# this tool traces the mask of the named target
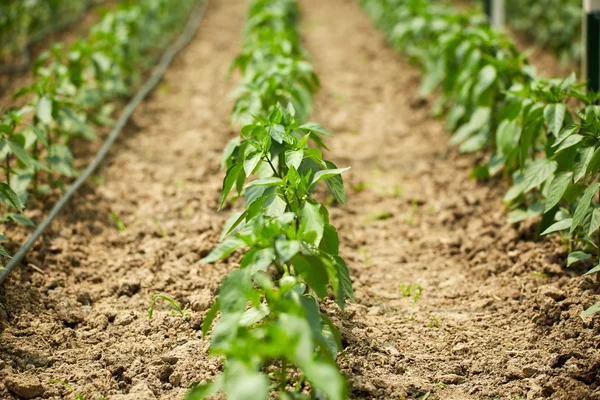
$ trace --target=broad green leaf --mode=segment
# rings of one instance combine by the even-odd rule
[[[260,321],[264,318],[270,314],[270,310],[266,304],[262,304],[258,307],[253,307],[247,310],[242,316],[239,321],[239,325],[245,327],[249,327]]]
[[[585,174],[594,153],[594,148],[590,146],[591,147],[586,147],[578,149],[578,156],[575,162],[573,169],[573,181],[578,182]]]
[[[600,273],[600,265],[598,265],[596,266],[584,274],[585,275],[591,275],[596,273]]]
[[[565,104],[559,103],[549,104],[544,108],[544,118],[547,124],[548,131],[554,134],[554,136],[558,136],[561,130],[565,117],[566,112],[566,108]]]
[[[327,179],[343,173],[347,171],[351,168],[349,167],[346,168],[330,169],[328,169],[319,171],[315,174],[313,178],[312,185],[310,186],[314,185],[320,181],[324,179]]]
[[[475,96],[479,97],[482,94],[493,84],[497,77],[497,72],[494,66],[490,65],[486,65],[485,67],[480,70],[474,89]]]
[[[36,115],[41,122],[48,125],[52,122],[52,102],[50,98],[46,97],[41,97],[38,102],[36,106]]]
[[[450,143],[454,145],[459,144],[463,142],[475,133],[488,125],[490,120],[491,114],[491,108],[487,107],[480,107],[475,110],[468,123],[462,125],[451,138]]]
[[[545,212],[547,212],[557,205],[562,198],[570,183],[573,173],[571,172],[561,172],[554,177],[550,184],[547,197],[546,202]]]
[[[589,259],[592,257],[590,254],[580,251],[576,251],[568,254],[567,263],[567,267],[569,267],[573,264],[577,262]]]
[[[339,255],[339,239],[338,234],[336,229],[332,224],[326,223],[324,227],[324,231],[323,238],[320,245],[320,249],[326,253],[335,256]]]
[[[243,166],[239,164],[235,164],[228,169],[225,177],[223,181],[222,192],[220,201],[219,210],[221,209],[227,198],[230,192],[237,180],[239,175],[243,168]]]
[[[274,194],[267,198],[264,203],[263,208],[266,216],[276,218],[280,216],[285,212],[287,207],[287,203],[283,200],[279,194]]]
[[[267,131],[272,138],[277,142],[281,144],[285,142],[293,145],[295,139],[290,135],[286,131],[284,126],[280,125],[273,125],[267,127]]]
[[[299,210],[300,232],[301,237],[308,242],[318,247],[323,236],[325,222],[320,211],[321,206],[318,204],[314,204],[306,201]]]
[[[201,264],[206,264],[210,263],[226,258],[237,250],[246,247],[246,243],[242,240],[238,238],[234,237],[229,237],[219,244],[217,247],[213,249],[211,253],[201,260],[200,261]]]
[[[305,130],[310,132],[314,132],[322,134],[326,136],[333,137],[333,135],[322,126],[319,124],[313,122],[309,122],[300,126],[298,129]]]
[[[321,258],[317,256],[298,254],[292,258],[291,262],[297,273],[317,295],[321,300],[327,293],[328,276],[326,267]]]
[[[269,384],[266,376],[247,367],[239,361],[232,362],[230,361],[226,368],[225,375],[226,375],[223,386],[223,390],[227,396],[227,400],[252,400],[267,399],[269,391]]]
[[[184,400],[204,400],[216,394],[221,390],[222,386],[223,377],[224,376],[220,375],[212,382],[196,386],[194,386],[187,394]]]
[[[567,218],[557,222],[552,225],[540,234],[545,235],[563,230],[569,229],[570,228],[572,224],[572,220],[571,218]]]
[[[496,136],[496,142],[500,153],[506,156],[510,154],[518,144],[518,140],[520,135],[520,128],[518,122],[513,120],[503,120],[500,124],[497,129]]]
[[[229,167],[229,161],[236,149],[240,144],[240,137],[236,136],[228,142],[223,152],[222,160],[221,164],[222,168],[227,167]]]
[[[296,240],[280,240],[275,241],[275,248],[280,262],[285,263],[294,257],[300,251],[301,247],[301,242]]]
[[[343,180],[341,175],[335,175],[325,180],[326,183],[330,191],[333,195],[338,203],[343,204],[347,203],[344,186]],[[324,161],[328,169],[337,169],[337,166],[333,163],[329,161]]]
[[[288,168],[292,168],[292,167],[297,170],[302,162],[304,155],[304,151],[302,150],[287,150],[285,153],[285,163]]]
[[[252,261],[251,272],[252,275],[259,271],[264,271],[268,269],[276,258],[275,252],[273,248],[266,248],[259,250],[255,253]]]
[[[573,134],[579,130],[580,128],[579,126],[574,124],[570,124],[562,129],[556,140],[552,146],[553,147],[557,147],[560,145],[568,138]]]
[[[243,166],[244,164],[244,171],[246,176],[251,176],[254,171],[261,160],[261,156],[262,156],[261,152],[255,152],[251,154],[244,160]]]
[[[24,208],[24,207],[20,199],[16,193],[5,183],[1,182],[0,185],[0,192],[9,203],[16,208],[19,212],[23,212]]]
[[[547,181],[550,176],[552,176],[558,165],[556,161],[546,159],[542,158],[543,159],[538,159],[531,163],[527,168],[525,172],[524,182],[525,186],[525,192],[538,187],[543,183]]]
[[[564,150],[576,145],[583,140],[583,136],[582,136],[578,134],[573,134],[563,141],[559,147],[556,151],[555,154],[559,153]]]
[[[587,234],[590,236],[597,231],[600,226],[600,208],[595,208],[592,213],[590,224]]]
[[[589,187],[585,192],[581,198],[578,204],[573,217],[573,222],[569,233],[573,233],[577,227],[581,224],[591,205],[591,200],[598,190],[600,184],[596,182]]]
[[[599,171],[600,169],[600,147],[597,147],[594,152],[586,170],[586,174],[593,174]]]
[[[255,180],[246,184],[246,188],[261,186],[269,187],[270,186],[278,186],[282,185],[283,182],[281,178],[276,177],[269,177],[267,178],[263,178]]]
[[[312,385],[322,391],[328,400],[341,400],[345,399],[345,383],[343,378],[335,365],[318,361],[313,361],[310,365],[303,369],[303,371]]]

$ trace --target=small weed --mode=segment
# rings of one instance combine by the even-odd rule
[[[186,183],[184,179],[178,179],[175,181],[175,185],[177,189],[182,189],[184,188]]]
[[[414,221],[414,218],[418,210],[418,203],[416,199],[413,199],[411,209],[408,215],[407,216],[406,221],[408,225],[412,225]]]
[[[393,187],[392,193],[392,197],[398,198],[403,196],[403,191],[399,185],[397,184],[396,183]]]
[[[362,192],[368,189],[368,184],[365,182],[361,182],[357,184],[351,187],[354,192]]]
[[[116,213],[111,213],[111,216],[112,220],[119,231],[122,232],[126,231],[126,226]]]
[[[367,268],[370,266],[371,262],[371,260],[365,249],[361,248],[357,250],[358,252],[359,253],[363,255],[363,263],[365,268]]]
[[[427,326],[429,328],[439,328],[440,325],[439,322],[438,318],[432,314],[431,319]]]
[[[431,393],[432,392],[427,392],[426,394],[419,398],[419,400],[426,400],[430,397]]]
[[[162,238],[166,238],[168,235],[166,230],[163,226],[158,219],[153,219],[153,221],[158,231],[158,232]]]
[[[530,273],[532,274],[531,275],[535,277],[542,278],[550,278],[550,275],[542,272],[534,271]]]
[[[430,205],[429,207],[428,205],[427,212],[430,216],[431,215],[435,213],[435,207],[433,205]]]
[[[445,383],[441,382],[439,382],[438,385],[440,388],[445,389],[447,388],[447,385]]]
[[[411,309],[410,313],[409,320],[412,320],[414,313],[414,309],[422,293],[422,288],[419,284],[415,283],[408,285],[404,283],[400,283],[400,290],[402,297],[408,297],[412,296],[413,300],[411,305]]]
[[[63,386],[69,390],[75,397],[78,400],[85,400],[85,397],[76,391],[74,389],[69,383],[59,380],[50,379],[49,382],[50,383],[58,384]],[[100,400],[105,400],[105,398],[100,396]]]
[[[392,218],[393,215],[391,213],[387,212],[384,212],[377,214],[375,217],[376,220],[386,220]]]
[[[105,183],[105,178],[99,175],[92,175],[91,178],[94,183],[98,186],[103,186]]]
[[[188,320],[191,318],[191,314],[189,310],[189,305],[186,305],[183,309],[177,301],[170,297],[164,294],[155,294],[152,298],[151,305],[148,312],[148,318],[152,319],[157,300],[160,299],[164,300],[170,303],[171,305],[169,308],[173,316],[174,315],[178,315],[182,317],[186,320]]]

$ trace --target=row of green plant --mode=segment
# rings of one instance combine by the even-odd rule
[[[581,61],[582,55],[581,31],[582,27],[582,0],[505,0],[506,25],[514,31],[524,34],[540,46],[553,52],[559,57],[561,64],[565,66],[573,62],[577,63]],[[469,0],[470,3],[481,10],[482,0]]]
[[[475,177],[485,179],[495,176],[510,178],[512,185],[504,199],[511,210],[509,217],[512,223],[541,216],[540,234],[560,233],[569,249],[567,265],[597,256],[598,260],[588,274],[600,273],[600,213],[598,173],[600,169],[600,108],[596,105],[600,96],[596,93],[586,91],[573,75],[563,79],[539,79],[525,58],[505,35],[490,28],[482,15],[469,14],[425,0],[361,0],[363,7],[386,33],[391,44],[408,55],[425,70],[420,93],[427,95],[435,91],[439,94],[434,109],[434,113],[447,115],[447,130],[452,133],[451,143],[459,146],[460,151],[477,153],[485,160],[472,170]]]
[[[347,265],[338,253],[339,241],[336,229],[330,224],[328,209],[317,201],[319,183],[324,182],[340,205],[346,202],[341,174],[348,168],[339,169],[331,162],[324,159],[319,148],[326,148],[323,139],[332,135],[321,125],[306,120],[311,110],[313,93],[319,88],[319,81],[301,45],[297,29],[298,7],[296,0],[251,0],[244,30],[243,50],[231,67],[240,71],[242,80],[235,92],[237,99],[233,112],[233,122],[243,125],[240,134],[227,145],[222,159],[226,170],[220,204],[220,209],[240,198],[244,199],[245,209],[231,216],[223,229],[222,242],[201,262],[212,263],[241,251],[240,267],[225,277],[215,303],[204,320],[203,331],[207,335],[216,316],[220,315],[211,333],[211,352],[224,358],[224,372],[211,383],[197,387],[190,392],[188,399],[202,399],[222,390],[229,399],[267,399],[276,394],[283,399],[325,398],[333,400],[346,398],[346,383],[335,362],[337,355],[342,349],[340,334],[328,316],[320,310],[320,303],[330,292],[342,311],[347,298],[353,301],[353,292]]]
[[[96,2],[91,0],[6,0],[0,4],[0,55],[12,54],[20,50],[27,41],[40,38],[45,33],[51,32],[69,22],[75,20],[78,16]]]
[[[12,221],[27,225],[34,224],[22,214],[30,194],[46,193],[52,186],[63,187],[63,179],[76,176],[71,146],[75,139],[94,140],[97,127],[112,125],[111,115],[119,100],[129,95],[149,63],[155,50],[165,45],[191,10],[195,0],[183,0],[178,7],[174,7],[169,0],[144,0],[134,3],[121,5],[114,11],[106,14],[99,23],[92,27],[87,38],[78,40],[69,47],[59,42],[39,57],[33,66],[33,82],[28,86],[20,89],[14,95],[23,106],[9,108],[0,113],[0,163],[3,175],[0,179],[0,202],[6,207],[1,220],[5,223]],[[9,258],[8,253],[0,247],[0,254]],[[6,240],[3,234],[0,239]]]

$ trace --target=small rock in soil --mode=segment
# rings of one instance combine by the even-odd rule
[[[539,293],[544,296],[548,297],[556,301],[560,301],[565,299],[565,293],[561,290],[555,287],[556,286],[546,285],[548,286],[544,286],[539,289]]]
[[[445,384],[456,385],[463,383],[465,380],[465,378],[461,376],[454,374],[448,374],[444,375],[441,375],[436,378],[437,382],[440,382]]]
[[[44,393],[44,389],[39,379],[32,376],[23,375],[21,376],[10,376],[6,379],[4,383],[7,389],[11,392],[25,399],[32,399],[40,396]]]

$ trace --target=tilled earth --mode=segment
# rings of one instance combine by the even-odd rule
[[[312,119],[333,131],[337,137],[329,141],[331,157],[340,167],[353,166],[345,177],[349,206],[331,208],[333,223],[339,228],[342,251],[351,268],[358,303],[349,305],[347,318],[342,317],[332,303],[325,305],[342,331],[346,352],[338,360],[352,387],[351,399],[420,399],[430,393],[428,399],[600,399],[598,371],[600,364],[600,318],[581,319],[580,312],[597,301],[598,284],[564,267],[566,252],[557,238],[536,242],[534,224],[509,225],[501,198],[506,188],[502,181],[478,182],[468,178],[474,159],[456,154],[448,145],[442,122],[430,117],[430,99],[418,98],[419,71],[386,45],[382,34],[375,31],[354,0],[302,0],[304,41],[323,84]],[[197,38],[176,60],[160,89],[143,105],[95,182],[86,187],[27,259],[21,274],[14,274],[0,292],[0,398],[60,398],[72,396],[64,387],[47,382],[52,378],[68,382],[87,399],[182,399],[189,384],[213,378],[221,363],[207,354],[208,342],[201,337],[200,326],[226,272],[237,266],[237,257],[215,265],[199,265],[198,260],[215,246],[228,210],[216,213],[222,176],[219,154],[235,130],[228,123],[231,105],[226,96],[236,82],[225,80],[228,65],[237,53],[246,3],[242,0],[212,0]],[[146,316],[152,294],[164,293],[191,307],[191,321],[170,314],[166,303],[159,302],[152,321]],[[110,216],[117,215],[127,228],[120,232]]]

